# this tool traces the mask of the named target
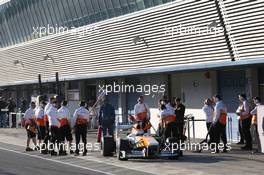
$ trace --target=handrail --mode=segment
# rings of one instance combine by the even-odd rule
[[[195,140],[195,122],[203,122],[207,120],[203,119],[195,119],[194,115],[192,114],[187,114],[189,115],[185,115],[186,126],[187,134],[187,140],[189,144],[191,142],[190,129],[192,127],[193,133],[193,140]],[[232,117],[228,117],[227,122],[227,131],[228,139],[232,144],[233,140],[233,121]],[[190,122],[192,122],[192,126],[191,126]]]

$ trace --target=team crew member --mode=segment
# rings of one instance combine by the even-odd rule
[[[211,99],[207,98],[209,99],[207,99],[204,101],[204,105],[202,109],[203,112],[206,119],[206,124],[207,130],[209,133],[210,138],[209,143],[211,143],[212,135],[210,129],[213,122],[214,114],[214,107],[213,107]]]
[[[226,149],[227,145],[227,141],[226,137],[222,137],[224,136],[226,131],[225,132],[227,117],[227,109],[225,104],[224,104],[220,95],[215,95],[214,97],[214,101],[216,105],[215,104],[214,112],[215,110],[215,115],[213,123],[214,127],[214,133],[213,140],[214,138],[214,143],[216,143],[216,153],[219,153],[219,146],[218,146],[220,141],[220,137],[221,137],[224,144],[224,150],[222,151],[226,152],[227,151]]]
[[[45,103],[44,101],[40,101],[39,104],[40,105],[36,107],[35,114],[38,130],[38,138],[39,144],[40,146],[45,137],[46,133],[45,128],[44,115],[44,111]]]
[[[35,106],[36,108],[35,102],[31,102],[30,104],[30,108],[25,111],[24,117],[25,123],[25,127],[27,132],[27,136],[26,151],[32,151],[34,150],[29,147],[30,142],[31,138],[33,142],[36,149],[38,149],[38,147],[36,143],[36,136],[37,128],[35,120],[35,110],[34,112]]]
[[[48,141],[50,140],[49,125],[48,117],[47,113],[51,106],[52,106],[52,102],[55,98],[53,96],[51,97],[50,97],[49,101],[45,106],[44,111],[44,115],[45,131],[45,137],[43,143],[44,141],[45,145],[48,145]],[[41,150],[42,150],[41,152],[42,154],[46,154],[48,153],[48,149],[47,146],[45,151],[43,147]],[[44,148],[44,145],[43,146]]]
[[[79,154],[80,143],[80,139],[82,136],[82,141],[84,144],[84,150],[83,155],[85,156],[87,153],[86,145],[87,143],[87,130],[89,119],[89,113],[87,109],[85,107],[85,102],[83,101],[81,101],[79,105],[80,106],[79,108],[75,110],[73,117],[72,126],[74,126],[75,130],[76,147],[75,156],[78,156]]]
[[[138,103],[134,106],[135,119],[138,121],[143,121],[150,120],[150,111],[148,105],[144,103],[144,98],[143,96],[139,96],[138,101],[137,99]]]
[[[150,111],[148,106],[145,102],[144,104],[144,98],[143,96],[139,96],[138,100],[136,101],[138,102],[134,107],[134,112],[135,116],[130,116],[130,120],[135,121],[133,122],[137,122],[137,124],[138,124],[143,128],[144,132],[147,132],[148,130],[151,126],[149,122],[150,120]]]
[[[44,119],[45,123],[47,127],[46,126],[47,133],[49,128],[48,125],[49,127],[48,120],[48,116],[47,114],[48,110],[52,107],[52,101],[55,99],[53,95],[52,97],[50,97],[49,101],[45,107],[44,110],[44,116],[45,114]]]
[[[212,104],[212,102],[209,98],[204,101],[204,105],[202,109],[203,112],[206,119],[206,125],[208,132],[213,121],[214,113],[214,108]]]
[[[161,100],[161,104],[164,104],[166,106],[166,110],[170,113],[173,114],[174,112],[174,111],[173,107],[169,101],[167,96],[163,96],[163,99]]]
[[[107,131],[109,135],[113,135],[113,126],[115,122],[115,111],[114,107],[110,104],[109,103],[107,98],[106,96],[101,100],[103,100],[103,104],[100,108],[99,113],[99,124],[103,131],[103,133],[104,137],[107,133]]]
[[[240,137],[240,141],[237,143],[236,144],[240,145],[238,144],[243,144],[245,143],[245,139],[242,128],[242,120],[240,118],[240,111],[242,111],[243,107],[243,103],[239,102],[239,105],[236,111],[238,123],[238,128]]]
[[[241,147],[241,149],[246,150],[251,150],[252,148],[252,139],[250,131],[251,121],[250,111],[250,107],[249,103],[246,98],[246,95],[244,94],[240,94],[239,96],[239,100],[242,104],[242,106],[239,112],[240,119],[242,122],[242,129],[245,139],[246,142],[244,147]]]
[[[62,101],[61,106],[61,107],[58,111],[59,119],[60,123],[60,127],[61,141],[62,142],[64,143],[65,139],[69,142],[69,146],[71,146],[72,140],[73,140],[71,132],[70,123],[71,120],[70,115],[69,109],[67,107],[67,101]],[[71,149],[70,151],[71,155],[73,152]],[[66,153],[66,149],[64,153],[65,155]]]
[[[256,153],[261,151],[261,147],[259,137],[258,131],[257,118],[257,107],[261,105],[261,101],[260,97],[254,97],[253,99],[255,106],[256,104],[255,108],[249,113],[252,115],[251,126],[251,131],[252,139],[253,137],[257,146],[257,149],[252,153]]]
[[[47,113],[48,111],[52,106],[52,101],[56,98],[53,96],[51,97],[50,97],[49,101],[45,107],[44,110],[44,116],[45,114],[44,119],[46,126],[46,131],[48,137],[49,135],[49,128],[48,117]]]
[[[63,151],[61,147],[59,147],[60,140],[60,133],[59,129],[60,125],[58,113],[57,108],[58,105],[56,100],[55,99],[52,101],[52,105],[47,112],[48,117],[49,125],[51,136],[51,142],[53,145],[53,146],[49,148],[53,149],[51,151],[51,155],[57,155],[57,152],[55,151],[56,145],[58,149],[59,148],[59,154],[62,155],[62,151]]]
[[[166,104],[162,104],[160,108],[160,111],[159,116],[161,120],[160,125],[162,130],[161,132],[163,133],[164,139],[165,140],[170,137],[179,138],[179,135],[178,130],[176,126],[176,115],[171,112],[173,111],[167,110],[167,109],[165,105]]]
[[[177,118],[176,120],[176,124],[179,135],[181,140],[184,141],[183,134],[184,123],[185,107],[181,102],[181,99],[180,98],[176,98],[175,101],[175,114]]]

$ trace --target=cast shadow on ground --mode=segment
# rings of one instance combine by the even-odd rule
[[[184,155],[183,157],[179,157],[177,160],[165,159],[132,159],[128,161],[137,162],[151,163],[156,162],[177,162],[200,163],[207,163],[205,164],[211,163],[215,163],[225,161],[234,161],[234,159],[229,157],[223,157],[211,155],[202,155],[197,153],[197,155]]]

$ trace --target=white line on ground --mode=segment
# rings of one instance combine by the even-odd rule
[[[43,160],[50,161],[62,164],[71,166],[79,168],[88,170],[99,173],[110,175],[115,175],[115,174],[108,172],[106,172],[90,168],[77,165],[71,164],[72,163],[67,163],[60,161],[47,158],[41,157],[36,155],[32,155],[30,154],[24,153],[17,151],[13,150],[0,147],[1,150],[7,151],[15,153],[22,155],[25,155],[31,157],[38,158]]]
[[[117,167],[124,168],[132,170],[134,170],[136,169],[128,166],[123,165],[125,166],[122,165],[109,162],[99,161],[101,160],[96,160],[92,158],[82,157],[76,157],[76,158],[84,160],[93,161],[93,162],[102,163],[115,166]],[[141,172],[155,175],[153,172],[147,171],[141,169],[137,169],[137,171]]]
[[[132,168],[128,166],[124,166],[119,164],[115,164],[110,162],[106,162],[98,160],[92,159],[94,158],[80,157],[76,156],[72,156],[70,157],[74,157],[78,159],[91,161],[100,163],[104,163],[105,164],[114,166],[122,168],[130,169],[131,170],[135,170],[135,168]],[[137,171],[146,173],[151,174],[155,174],[155,173],[147,171],[141,169],[137,169]],[[24,147],[24,145],[18,144],[15,145],[19,146]],[[31,154],[26,154],[29,155]],[[14,145],[13,143],[12,145]],[[37,157],[39,157],[38,155]],[[52,158],[51,160],[53,160]]]

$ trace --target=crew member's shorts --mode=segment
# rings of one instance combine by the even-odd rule
[[[65,125],[61,127],[60,126],[61,141],[64,141],[66,139],[68,141],[72,141],[73,139],[71,131],[70,125]]]
[[[46,130],[45,126],[38,126],[38,140],[44,140],[46,134]]]
[[[31,138],[35,138],[36,137],[36,133],[33,132],[27,129],[26,129],[27,133],[27,137],[31,139]],[[28,127],[28,125],[26,125],[25,128],[29,128]]]

